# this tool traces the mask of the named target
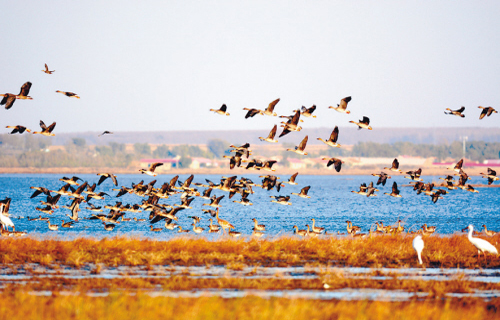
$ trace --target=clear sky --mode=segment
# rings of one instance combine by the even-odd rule
[[[279,119],[260,115],[244,120],[244,107],[264,109],[273,99],[281,98],[275,111],[287,115],[300,106],[317,105],[317,119],[307,119],[303,126],[313,127],[354,126],[347,121],[369,116],[372,127],[437,127],[441,126],[496,127],[500,126],[500,113],[479,121],[479,105],[500,108],[500,2],[496,1],[26,1],[3,1],[0,23],[1,58],[0,93],[18,93],[23,82],[32,81],[31,101],[17,101],[11,110],[1,109],[0,126],[22,124],[36,130],[41,118],[47,125],[57,120],[55,132],[110,131],[270,129]],[[350,95],[353,99],[349,105],[350,115],[341,114],[327,107]],[[442,114],[445,108],[457,109],[462,105],[466,107],[464,119]],[[231,117],[225,117],[209,112],[209,108],[219,108],[223,103],[227,104]],[[56,90],[71,91],[81,95],[80,101],[57,94]],[[57,72],[49,76],[41,71],[45,63]]]

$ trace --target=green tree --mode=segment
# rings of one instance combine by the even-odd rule
[[[213,155],[217,158],[221,158],[226,154],[230,154],[225,152],[229,149],[227,149],[230,144],[227,141],[218,139],[208,140],[208,148]]]
[[[134,150],[136,154],[143,155],[150,155],[151,153],[151,148],[149,144],[147,143],[135,143],[134,146]]]

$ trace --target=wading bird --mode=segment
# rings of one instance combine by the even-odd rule
[[[468,229],[469,229],[468,236],[468,240],[477,248],[478,252],[478,260],[480,257],[480,252],[482,252],[484,257],[485,257],[485,252],[487,252],[498,255],[498,252],[496,248],[492,244],[485,240],[484,239],[476,238],[472,236],[473,230],[473,226],[469,224]]]
[[[424,243],[421,235],[417,235],[413,240],[412,244],[413,246],[413,248],[416,252],[418,256],[419,265],[420,264],[422,264],[421,254],[423,250],[424,246]]]

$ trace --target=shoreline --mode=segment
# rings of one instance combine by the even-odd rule
[[[175,169],[159,171],[157,176],[168,175],[187,175],[191,174],[224,175],[246,175],[250,174],[269,175],[291,175],[297,172],[302,175],[370,175],[384,170],[380,168],[372,167],[374,168],[343,168],[340,173],[330,169],[301,169],[279,168],[274,172],[264,171],[248,170],[241,168],[236,168],[232,170],[225,168],[213,168],[209,169],[205,168],[197,169]],[[68,167],[46,168],[24,167],[0,167],[0,174],[96,174],[102,172],[110,172],[114,174],[139,174],[139,167],[115,168],[117,167]],[[451,170],[447,170],[446,167],[422,167],[423,176],[436,176],[453,175],[455,172]],[[481,172],[486,171],[486,167],[468,167],[464,169],[469,176],[481,176]],[[402,172],[414,169],[410,167],[403,167]]]

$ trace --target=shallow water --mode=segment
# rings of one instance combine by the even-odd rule
[[[387,225],[395,223],[398,219],[402,219],[407,230],[416,230],[424,223],[438,226],[437,232],[444,234],[452,234],[472,223],[478,229],[483,223],[493,230],[500,230],[500,220],[498,220],[500,197],[500,188],[479,188],[479,193],[472,193],[461,190],[451,191],[434,205],[429,196],[418,195],[410,188],[400,186],[410,182],[401,175],[389,180],[386,186],[379,186],[378,196],[369,198],[352,193],[351,190],[358,190],[361,183],[377,182],[374,176],[311,176],[299,174],[297,178],[298,186],[286,185],[279,194],[288,196],[291,192],[299,192],[302,187],[310,185],[310,200],[291,195],[292,207],[271,203],[269,196],[278,194],[275,190],[267,191],[254,187],[255,194],[249,196],[253,206],[243,206],[232,201],[241,197],[237,195],[228,200],[228,193],[217,190],[212,190],[212,195],[226,195],[221,202],[220,216],[234,224],[237,230],[246,235],[251,235],[253,225],[252,218],[256,218],[260,224],[266,224],[267,233],[270,237],[291,233],[293,225],[297,225],[301,230],[315,218],[317,225],[325,228],[330,233],[345,232],[345,220],[351,220],[365,232],[377,221],[383,221]],[[71,229],[62,228],[58,231],[49,231],[45,221],[28,221],[26,217],[49,216],[52,224],[61,223],[61,219],[68,220],[66,214],[71,213],[66,209],[58,209],[51,215],[42,214],[34,208],[40,205],[39,201],[45,198],[44,194],[30,200],[33,191],[29,186],[43,186],[53,190],[59,189],[63,184],[59,179],[63,175],[39,174],[2,174],[0,178],[0,198],[11,197],[12,201],[10,213],[17,229],[29,232],[31,236],[40,237],[57,235],[64,238],[85,237],[99,237],[121,235],[162,239],[168,239],[179,234],[168,230],[158,233],[149,231],[149,222],[122,222],[111,232],[104,231],[102,223],[98,220],[81,220]],[[188,216],[195,215],[203,218],[201,226],[207,227],[209,215],[202,213],[203,204],[210,201],[197,198],[190,204],[193,209],[180,211],[178,223],[185,229],[190,229],[192,221]],[[120,201],[124,204],[138,203],[144,198],[134,195],[127,195],[115,199],[116,191],[111,191],[115,186],[108,180],[96,189],[112,195],[104,200],[91,200],[95,205],[102,206]],[[144,175],[118,175],[119,186],[129,186],[142,180],[147,183],[155,179]],[[403,198],[393,198],[382,193],[391,191],[392,181],[397,181]],[[205,178],[218,182],[221,177],[217,175],[195,175],[193,182],[205,183]],[[99,175],[77,175],[91,184],[98,181]],[[161,175],[157,177],[156,187],[170,180],[174,175]],[[126,217],[148,218],[150,211],[139,213],[126,213]],[[180,194],[159,202],[170,204],[180,203]],[[255,175],[244,175],[259,184],[262,179]],[[80,218],[91,216],[91,211],[81,210]],[[424,181],[438,181],[438,176],[425,176]],[[63,196],[58,205],[69,204],[68,197]],[[472,183],[485,183],[481,177],[473,177]],[[215,238],[219,235],[203,233],[206,237]],[[181,175],[179,180],[184,181],[188,175]],[[159,222],[154,227],[163,227],[163,223]],[[280,177],[287,180],[289,176]],[[200,192],[206,188],[198,188]],[[87,205],[81,204],[82,209]]]

